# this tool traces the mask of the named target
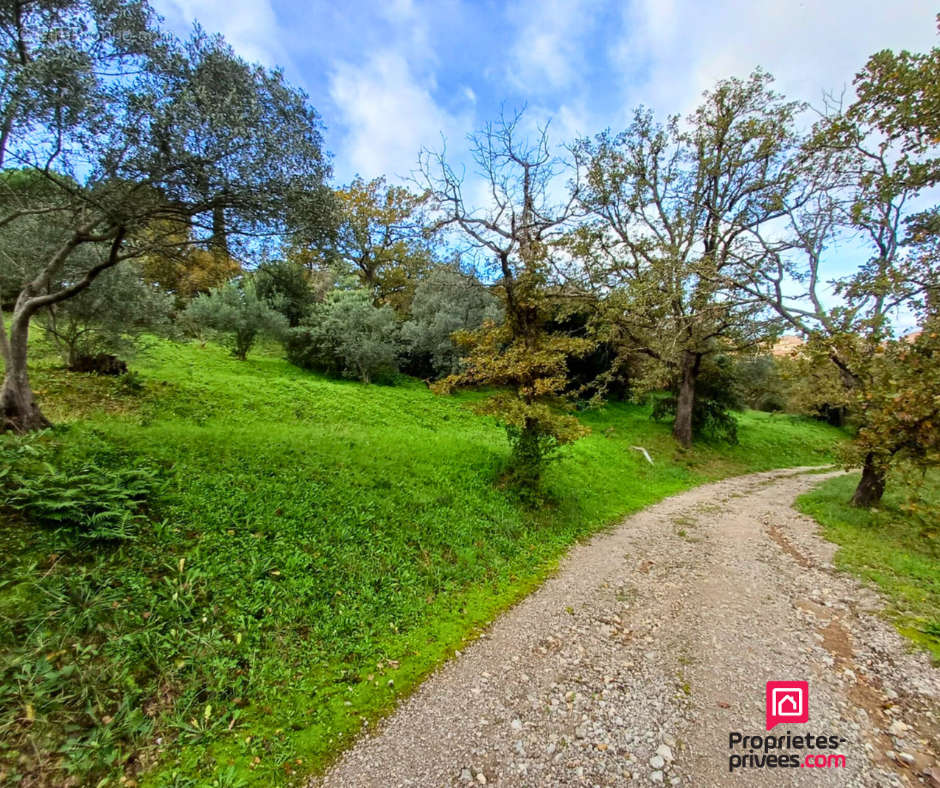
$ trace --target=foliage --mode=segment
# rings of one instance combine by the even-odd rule
[[[68,530],[84,538],[96,540],[133,539],[145,518],[143,507],[154,494],[158,479],[154,471],[142,468],[105,469],[93,462],[70,468],[57,468],[49,444],[10,436],[0,439],[0,511],[15,512],[30,522]]]
[[[311,272],[300,263],[288,260],[266,260],[259,265],[252,276],[257,296],[273,305],[287,320],[290,327],[296,327],[308,316],[314,303],[322,299],[324,293],[318,293]]]
[[[898,460],[924,469],[940,466],[940,314],[927,321],[914,339],[891,340],[884,343],[879,353],[868,362],[869,381],[864,391],[856,389],[852,408],[860,422],[858,433],[846,452],[847,463],[857,466],[865,457],[874,457],[874,464],[885,469]]]
[[[345,271],[358,277],[361,287],[368,291],[377,304],[390,304],[401,315],[407,314],[414,291],[421,277],[432,265],[431,231],[425,220],[424,210],[427,199],[426,194],[416,194],[404,187],[387,185],[384,176],[367,182],[357,177],[349,185],[334,191],[335,225],[332,238],[319,255],[304,254],[302,249],[293,252],[322,266],[339,263]]]
[[[134,346],[135,341],[142,333],[161,333],[169,330],[169,319],[172,306],[172,297],[142,280],[137,270],[130,265],[106,271],[100,276],[95,288],[83,291],[73,298],[50,306],[40,314],[40,322],[46,333],[59,348],[66,364],[73,368],[82,357],[89,357],[101,354],[126,355]]]
[[[411,306],[409,319],[402,325],[402,342],[407,351],[407,371],[425,377],[438,377],[458,372],[460,355],[452,336],[459,331],[471,331],[477,329],[486,321],[498,322],[502,319],[499,303],[486,286],[475,277],[464,273],[455,267],[440,266],[433,269],[417,286]]]
[[[733,445],[738,442],[737,421],[730,411],[741,407],[741,403],[736,397],[733,362],[730,357],[722,355],[710,356],[698,373],[697,390],[692,412],[692,424],[693,434],[709,440],[724,441]],[[678,392],[674,391],[666,396],[654,395],[651,417],[656,421],[675,417],[678,401]]]
[[[593,347],[592,341],[552,332],[549,323],[565,313],[564,287],[551,278],[559,263],[559,248],[573,216],[574,199],[558,205],[551,190],[561,173],[573,165],[552,155],[545,127],[532,142],[521,130],[522,114],[509,118],[503,117],[469,139],[479,174],[489,186],[490,204],[482,211],[465,203],[462,177],[453,171],[442,154],[423,153],[421,166],[428,193],[442,216],[441,224],[455,228],[474,246],[482,251],[504,311],[503,324],[487,323],[477,331],[457,333],[456,339],[468,352],[462,369],[440,382],[436,391],[447,392],[466,387],[497,387],[503,390],[477,405],[479,410],[492,415],[506,427],[512,449],[507,477],[521,489],[531,491],[538,485],[545,461],[562,445],[569,444],[588,432],[569,412],[571,405],[567,358],[586,355]]]
[[[588,431],[574,416],[565,412],[568,367],[567,358],[584,354],[592,346],[587,340],[540,332],[526,340],[514,336],[510,324],[497,325],[489,322],[474,332],[458,332],[454,338],[465,351],[462,370],[436,383],[435,390],[448,394],[458,387],[493,387],[509,389],[487,397],[474,407],[477,412],[493,416],[505,426],[512,449],[509,462],[510,480],[525,489],[537,486],[545,462],[557,454],[557,449],[586,435]]]
[[[398,371],[399,330],[394,311],[389,305],[375,306],[368,290],[360,289],[337,289],[330,293],[322,304],[317,305],[302,326],[290,331],[287,342],[288,360],[302,368],[355,378],[367,383],[379,377],[393,374]]]
[[[733,379],[731,383],[733,397],[744,407],[770,412],[783,411],[788,410],[789,387],[781,367],[781,363],[771,354],[743,355],[735,361],[732,372]]]
[[[901,633],[932,652],[935,661],[940,665],[940,589],[937,584],[940,571],[940,479],[936,468],[924,474],[893,476],[890,488],[876,509],[859,509],[847,503],[859,479],[857,475],[842,476],[829,480],[813,491],[797,499],[796,507],[822,523],[824,536],[840,546],[835,556],[836,565],[875,584],[889,600],[888,612]],[[917,500],[920,511],[912,511],[911,502]]]
[[[175,344],[160,340],[136,365],[146,385],[142,395],[119,394],[114,380],[62,374],[57,359],[34,354],[33,376],[49,414],[70,424],[57,433],[62,455],[56,467],[159,468],[168,488],[156,522],[139,530],[137,539],[105,549],[71,539],[70,533],[1,518],[0,543],[0,768],[14,785],[18,775],[49,785],[119,783],[122,773],[149,786],[180,784],[209,785],[216,774],[233,766],[246,784],[264,786],[302,785],[361,730],[363,717],[373,722],[503,609],[516,602],[548,575],[569,545],[633,511],[706,480],[775,467],[829,463],[839,432],[811,421],[751,413],[740,416],[739,446],[697,446],[676,463],[668,428],[650,421],[648,408],[622,403],[578,414],[593,431],[546,468],[542,484],[549,506],[526,508],[489,482],[504,462],[505,435],[490,419],[473,415],[472,396],[437,397],[418,381],[370,388],[305,372],[274,356],[256,352],[240,363],[215,345]],[[631,445],[646,446],[656,463],[649,465]]]
[[[268,302],[259,297],[254,285],[249,279],[238,284],[230,283],[207,294],[198,296],[190,303],[182,317],[183,321],[196,333],[206,330],[219,337],[229,347],[236,358],[244,360],[260,334],[278,338],[282,337],[288,328],[287,319]]]
[[[746,80],[730,79],[717,83],[683,125],[676,116],[659,125],[648,110],[638,109],[629,128],[619,134],[604,133],[579,143],[577,154],[587,172],[580,202],[595,218],[579,227],[570,240],[572,251],[585,261],[586,275],[602,298],[597,331],[599,338],[619,346],[624,354],[641,352],[663,367],[662,374],[677,391],[674,430],[678,442],[687,447],[693,438],[697,379],[704,360],[714,353],[753,347],[775,330],[765,307],[755,297],[738,292],[730,283],[735,271],[763,254],[748,238],[749,228],[771,224],[785,212],[784,196],[791,192],[800,174],[793,152],[797,145],[794,118],[802,107],[772,91],[770,76],[758,70]]]
[[[185,43],[160,31],[158,20],[145,2],[69,0],[16,5],[16,21],[0,25],[0,45],[5,87],[0,103],[4,126],[0,139],[0,165],[12,162],[45,183],[43,189],[3,189],[0,195],[0,223],[12,233],[29,234],[38,221],[54,229],[58,239],[40,258],[38,269],[21,284],[8,331],[0,331],[0,343],[7,369],[0,395],[0,429],[28,430],[46,425],[27,378],[28,335],[32,318],[44,308],[69,299],[91,286],[102,272],[130,260],[180,254],[181,243],[207,247],[222,260],[235,248],[286,232],[285,216],[300,192],[321,192],[329,170],[322,149],[319,119],[304,94],[285,83],[282,72],[246,64],[220,39],[197,29]]]
[[[145,280],[154,284],[175,297],[175,306],[181,310],[197,295],[206,293],[225,284],[242,274],[241,265],[229,255],[217,250],[207,250],[194,247],[191,232],[179,230],[179,245],[175,248],[169,246],[167,238],[163,242],[163,247],[142,258],[140,262],[140,270]],[[160,232],[167,232],[162,227]]]

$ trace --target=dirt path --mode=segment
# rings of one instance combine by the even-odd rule
[[[725,480],[670,498],[626,520],[620,527],[572,550],[555,577],[497,621],[485,635],[421,686],[373,735],[363,737],[319,784],[330,786],[399,786],[486,785],[525,786],[654,784],[677,785],[773,785],[940,786],[940,673],[876,614],[884,605],[876,594],[830,566],[834,547],[817,537],[815,523],[791,509],[793,498],[820,482],[821,476],[779,471]],[[729,733],[765,737],[765,683],[770,680],[809,681],[810,722],[802,725],[779,725],[769,733],[844,737],[837,750],[811,749],[812,753],[845,755],[845,768],[739,768],[729,774],[729,755],[751,755],[752,749],[729,750]],[[802,760],[809,750],[787,750]]]

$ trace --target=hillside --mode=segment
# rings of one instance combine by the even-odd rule
[[[126,766],[148,772],[147,785],[197,785],[201,775],[216,774],[220,784],[294,784],[329,761],[366,720],[372,720],[497,614],[540,583],[571,543],[650,503],[708,480],[770,468],[828,463],[839,432],[824,425],[778,414],[741,413],[739,446],[703,445],[677,455],[668,426],[650,422],[648,408],[618,403],[579,416],[593,431],[550,467],[541,505],[528,508],[493,483],[508,449],[500,426],[467,410],[469,396],[445,398],[406,378],[395,386],[369,386],[310,375],[271,355],[238,362],[216,347],[155,342],[137,362],[135,379],[124,380],[67,374],[49,356],[37,362],[33,380],[46,414],[62,426],[44,439],[58,444],[63,468],[92,461],[111,469],[137,465],[159,470],[167,489],[152,513],[154,523],[134,542],[104,548],[7,520],[0,532],[2,636],[4,646],[1,705],[5,776],[32,775],[55,783],[71,773],[79,783]],[[651,466],[633,446],[644,446],[655,461]]]

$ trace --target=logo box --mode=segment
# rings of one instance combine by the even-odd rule
[[[807,681],[771,681],[766,683],[766,729],[770,730],[777,724],[792,724],[805,723],[809,721],[809,690]]]

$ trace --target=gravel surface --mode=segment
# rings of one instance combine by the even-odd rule
[[[940,786],[940,675],[923,652],[915,652],[878,614],[885,602],[872,590],[832,568],[833,546],[818,537],[816,523],[791,509],[794,498],[827,477],[790,471],[756,474],[715,483],[669,498],[571,551],[554,577],[494,623],[484,635],[429,679],[370,735],[364,735],[316,786],[571,785],[765,785]],[[768,680],[808,680],[810,723],[778,726],[771,733],[844,736],[845,768],[740,768],[729,774],[729,732],[766,736],[764,692]]]

